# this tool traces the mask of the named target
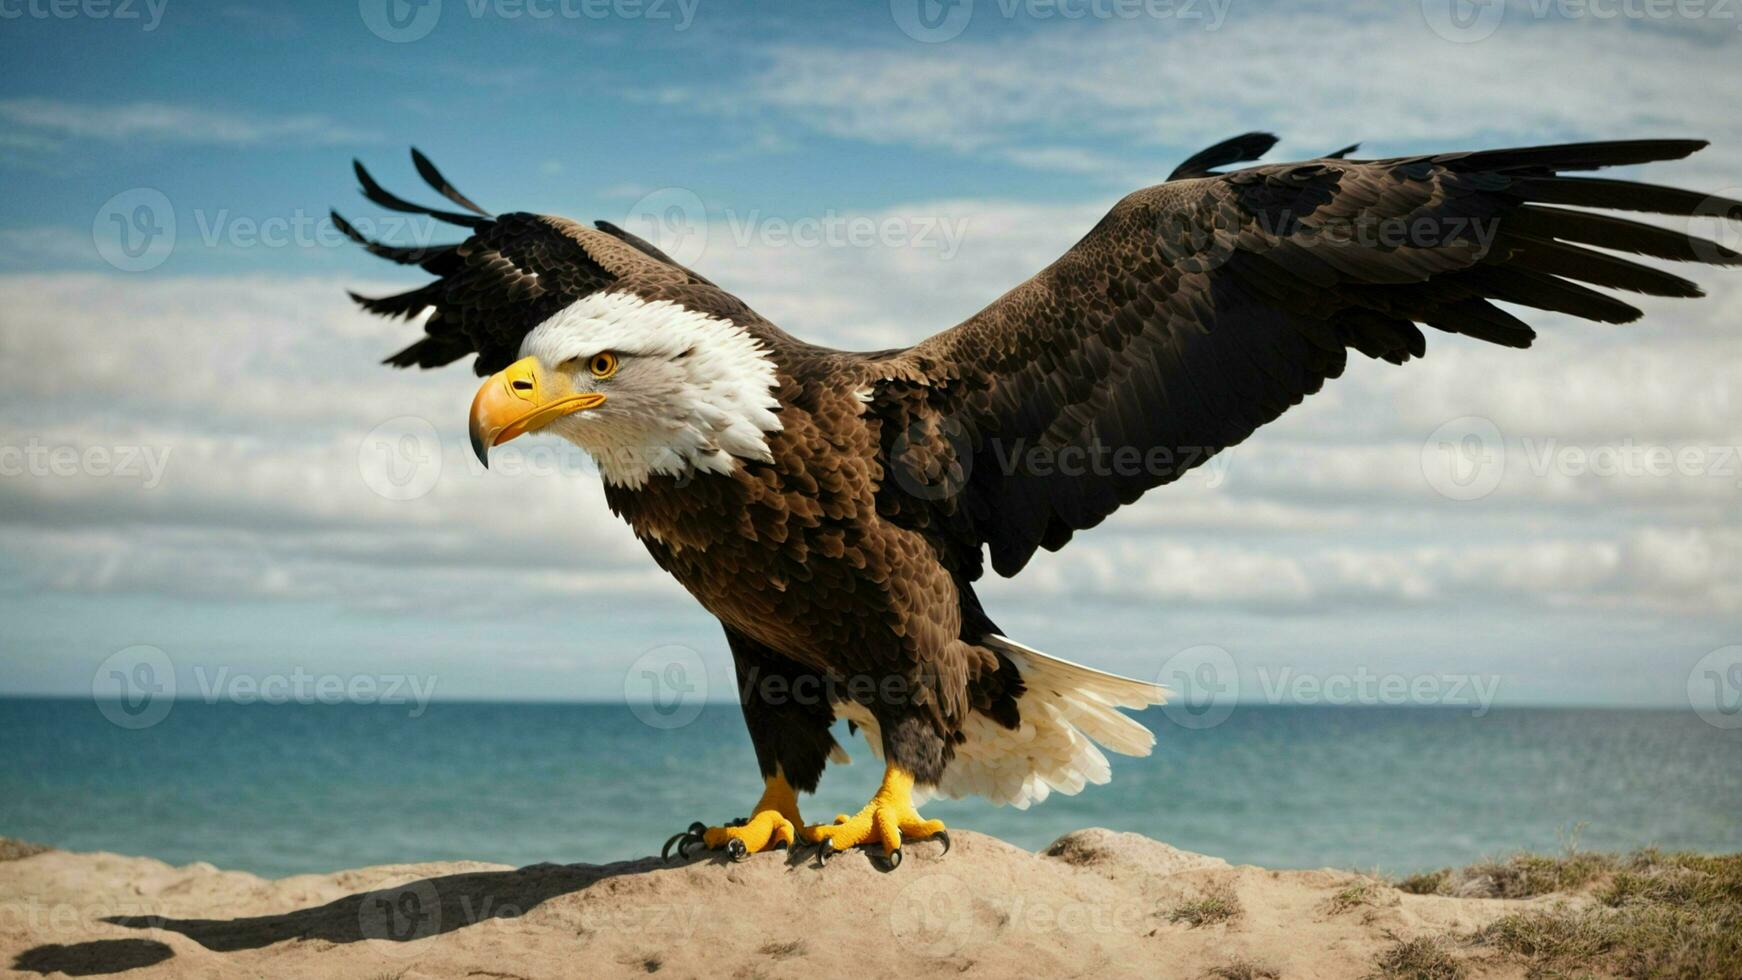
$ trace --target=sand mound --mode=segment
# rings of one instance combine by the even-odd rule
[[[177,868],[151,859],[51,851],[0,862],[0,968],[86,976],[128,971],[128,978],[237,976],[457,978],[646,977],[984,976],[1204,977],[1240,961],[1285,978],[1362,976],[1396,939],[1475,928],[1520,904],[1496,900],[1406,895],[1350,872],[1240,868],[1136,835],[1093,829],[1067,835],[1038,855],[972,832],[956,831],[954,849],[944,857],[935,843],[910,844],[902,868],[882,874],[861,854],[841,855],[819,869],[809,852],[758,855],[740,865],[709,858],[669,866],[651,858],[606,865],[539,865],[519,869],[472,862],[385,866],[272,881],[199,863]]]

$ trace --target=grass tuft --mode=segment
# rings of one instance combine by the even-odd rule
[[[1257,964],[1249,960],[1236,959],[1225,965],[1213,968],[1204,976],[1216,980],[1280,980],[1280,973],[1275,969]]]
[[[783,942],[777,941],[766,943],[759,949],[760,953],[777,960],[781,960],[804,955],[808,952],[808,945],[802,940],[795,940]]]
[[[49,846],[8,838],[0,837],[0,861],[10,861],[25,858],[53,850]]]
[[[1332,895],[1324,902],[1324,910],[1331,915],[1339,915],[1360,907],[1380,905],[1385,897],[1385,887],[1382,883],[1368,879],[1357,879]]]
[[[1411,894],[1490,898],[1521,899],[1559,892],[1574,891],[1616,870],[1620,863],[1615,856],[1578,850],[1575,841],[1570,841],[1559,856],[1519,852],[1504,858],[1482,861],[1461,869],[1445,869],[1408,876],[1395,884],[1398,889]]]
[[[1663,978],[1742,980],[1742,855],[1707,856],[1647,850],[1612,863],[1618,868],[1595,893],[1600,905],[1577,907],[1561,903],[1552,908],[1527,910],[1508,915],[1476,932],[1471,940],[1523,961],[1532,976],[1597,973],[1639,980]]]
[[[1436,871],[1410,875],[1398,881],[1394,887],[1409,894],[1422,895],[1450,894],[1449,880],[1452,875],[1452,869],[1440,869]]]
[[[1425,936],[1407,940],[1397,940],[1380,955],[1375,965],[1375,972],[1369,975],[1370,980],[1460,980],[1467,976],[1467,968],[1448,950],[1446,941],[1438,937]]]
[[[1243,909],[1231,885],[1223,882],[1208,889],[1202,897],[1184,902],[1173,909],[1169,916],[1169,922],[1184,922],[1194,928],[1209,924],[1225,922],[1242,914]]]

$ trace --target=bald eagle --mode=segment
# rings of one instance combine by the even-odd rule
[[[471,355],[483,381],[470,408],[470,438],[487,466],[489,449],[531,431],[560,435],[595,457],[609,504],[652,554],[724,627],[765,792],[740,821],[677,834],[678,854],[713,848],[740,860],[768,848],[812,842],[825,854],[865,844],[884,868],[898,864],[903,840],[948,839],[943,824],[916,811],[929,794],[974,795],[1020,807],[1111,777],[1103,751],[1147,755],[1155,737],[1123,711],[1161,703],[1164,690],[1046,655],[1004,635],[974,593],[987,564],[1003,577],[1247,436],[1343,373],[1349,350],[1400,365],[1425,353],[1423,326],[1506,347],[1530,347],[1533,328],[1495,301],[1607,323],[1634,321],[1641,310],[1592,286],[1656,296],[1699,297],[1696,284],[1615,253],[1733,267],[1742,254],[1682,232],[1601,212],[1742,216],[1742,203],[1664,187],[1567,173],[1685,158],[1705,143],[1670,139],[1600,142],[1364,160],[1343,151],[1313,160],[1216,171],[1261,157],[1276,138],[1255,132],[1203,150],[1162,183],[1127,195],[1058,260],[963,322],[905,349],[848,353],[789,336],[730,293],[621,227],[529,213],[489,214],[457,190],[414,149],[417,172],[458,211],[415,204],[385,191],[359,163],[354,170],[368,201],[466,228],[459,244],[408,248],[367,239],[335,213],[336,226],[377,256],[424,269],[436,279],[400,295],[355,299],[371,313],[424,320],[424,335],[386,363],[430,369]],[[886,774],[862,811],[810,826],[796,800],[841,753],[830,724],[843,716],[863,732]],[[1062,466],[1069,453],[1128,465]]]

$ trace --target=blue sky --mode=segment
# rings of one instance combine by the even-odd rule
[[[417,377],[375,367],[412,329],[363,318],[342,294],[416,280],[337,241],[322,221],[333,204],[361,223],[385,217],[356,195],[348,161],[362,157],[389,188],[416,196],[406,146],[418,145],[485,207],[608,218],[662,241],[789,331],[850,348],[903,345],[957,322],[1064,251],[1115,200],[1207,143],[1253,128],[1283,135],[1272,159],[1312,156],[1359,139],[1371,155],[1606,137],[1702,135],[1715,145],[1692,160],[1630,175],[1713,191],[1742,185],[1737,22],[1724,17],[1601,16],[1553,3],[1490,5],[1448,28],[1443,4],[1133,3],[990,0],[938,9],[944,28],[917,40],[908,3],[590,5],[448,0],[399,12],[436,19],[426,35],[396,43],[371,30],[386,7],[187,2],[123,19],[87,2],[68,18],[5,0],[0,27],[0,409],[0,500],[0,692],[88,694],[108,657],[140,643],[164,650],[186,691],[196,672],[436,675],[438,697],[621,697],[650,649],[693,648],[713,679],[729,676],[716,625],[658,571],[605,509],[584,459],[526,439],[527,473],[478,472],[469,462],[462,428],[474,381],[463,368]],[[1737,280],[1700,272],[1709,301],[1649,304],[1646,323],[1615,329],[1534,316],[1544,338],[1525,355],[1435,336],[1427,360],[1404,370],[1368,363],[1225,458],[1227,467],[1154,494],[1019,578],[985,589],[996,617],[1025,643],[1170,684],[1204,647],[1224,651],[1242,698],[1298,700],[1278,677],[1494,678],[1502,701],[1684,704],[1696,663],[1742,640],[1742,460],[1724,461],[1742,439]],[[1435,478],[1439,449],[1472,433],[1495,440],[1505,467],[1479,495]],[[1579,459],[1633,460],[1655,449],[1697,455],[1692,471],[1594,470]],[[140,205],[161,236],[131,272],[114,247]],[[429,482],[410,494],[375,457],[410,447]],[[79,457],[69,471],[22,461],[59,450]],[[380,225],[416,240],[447,231]]]
[[[92,214],[121,186],[153,186],[185,208],[257,216],[322,215],[334,203],[357,210],[344,163],[353,154],[373,163],[383,177],[409,175],[404,147],[418,144],[480,199],[556,213],[621,216],[638,187],[681,186],[740,209],[797,216],[830,208],[874,209],[916,199],[1008,195],[1034,200],[1075,200],[1084,182],[1061,183],[1050,172],[947,148],[842,136],[806,122],[788,105],[764,105],[723,91],[734,85],[779,86],[777,52],[822,42],[856,51],[916,49],[880,4],[724,4],[701,0],[686,28],[674,0],[670,19],[512,16],[493,2],[477,17],[464,0],[448,0],[433,31],[413,43],[390,43],[371,33],[353,5],[277,7],[169,0],[160,24],[109,19],[15,19],[0,38],[7,74],[8,163],[37,193],[13,196],[0,214],[9,228],[65,224],[72,215]],[[1181,148],[1153,140],[1085,141],[1035,125],[1037,142],[1089,143],[1128,166],[1127,174],[1097,174],[1096,188],[1115,196],[1171,165]],[[199,272],[248,263],[252,256],[182,248],[164,272]],[[1036,25],[989,17],[974,36],[1017,36]],[[19,264],[78,264],[77,255],[58,255]],[[307,271],[274,257],[273,273]],[[379,274],[353,253],[336,260]],[[60,111],[62,124],[30,122]],[[167,118],[148,125],[154,107]]]

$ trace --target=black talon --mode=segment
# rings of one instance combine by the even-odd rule
[[[902,851],[899,847],[885,855],[873,853],[872,858],[873,864],[880,871],[886,873],[891,872],[899,867],[903,859]]]
[[[826,866],[828,859],[836,853],[832,840],[826,837],[817,842],[817,864],[820,868]]]
[[[941,830],[933,835],[932,839],[941,841],[943,848],[939,856],[947,855],[951,849],[952,843],[950,836],[947,830]]]
[[[747,846],[741,839],[733,838],[728,840],[726,848],[729,857],[735,863],[746,861],[750,856]]]
[[[672,847],[676,844],[676,854],[681,859],[687,860],[689,856],[689,849],[695,845],[704,843],[704,837],[707,827],[699,821],[692,823],[686,831],[675,835],[668,839],[661,851],[662,860],[669,861]]]
[[[749,818],[745,817],[741,817],[735,819],[726,825],[727,827],[736,828],[741,828],[749,824]]]
[[[671,860],[670,852],[674,844],[681,840],[686,840],[693,836],[686,832],[681,832],[674,835],[667,840],[661,852],[661,859],[668,862]],[[680,857],[682,853],[682,849],[680,845],[679,851]]]

